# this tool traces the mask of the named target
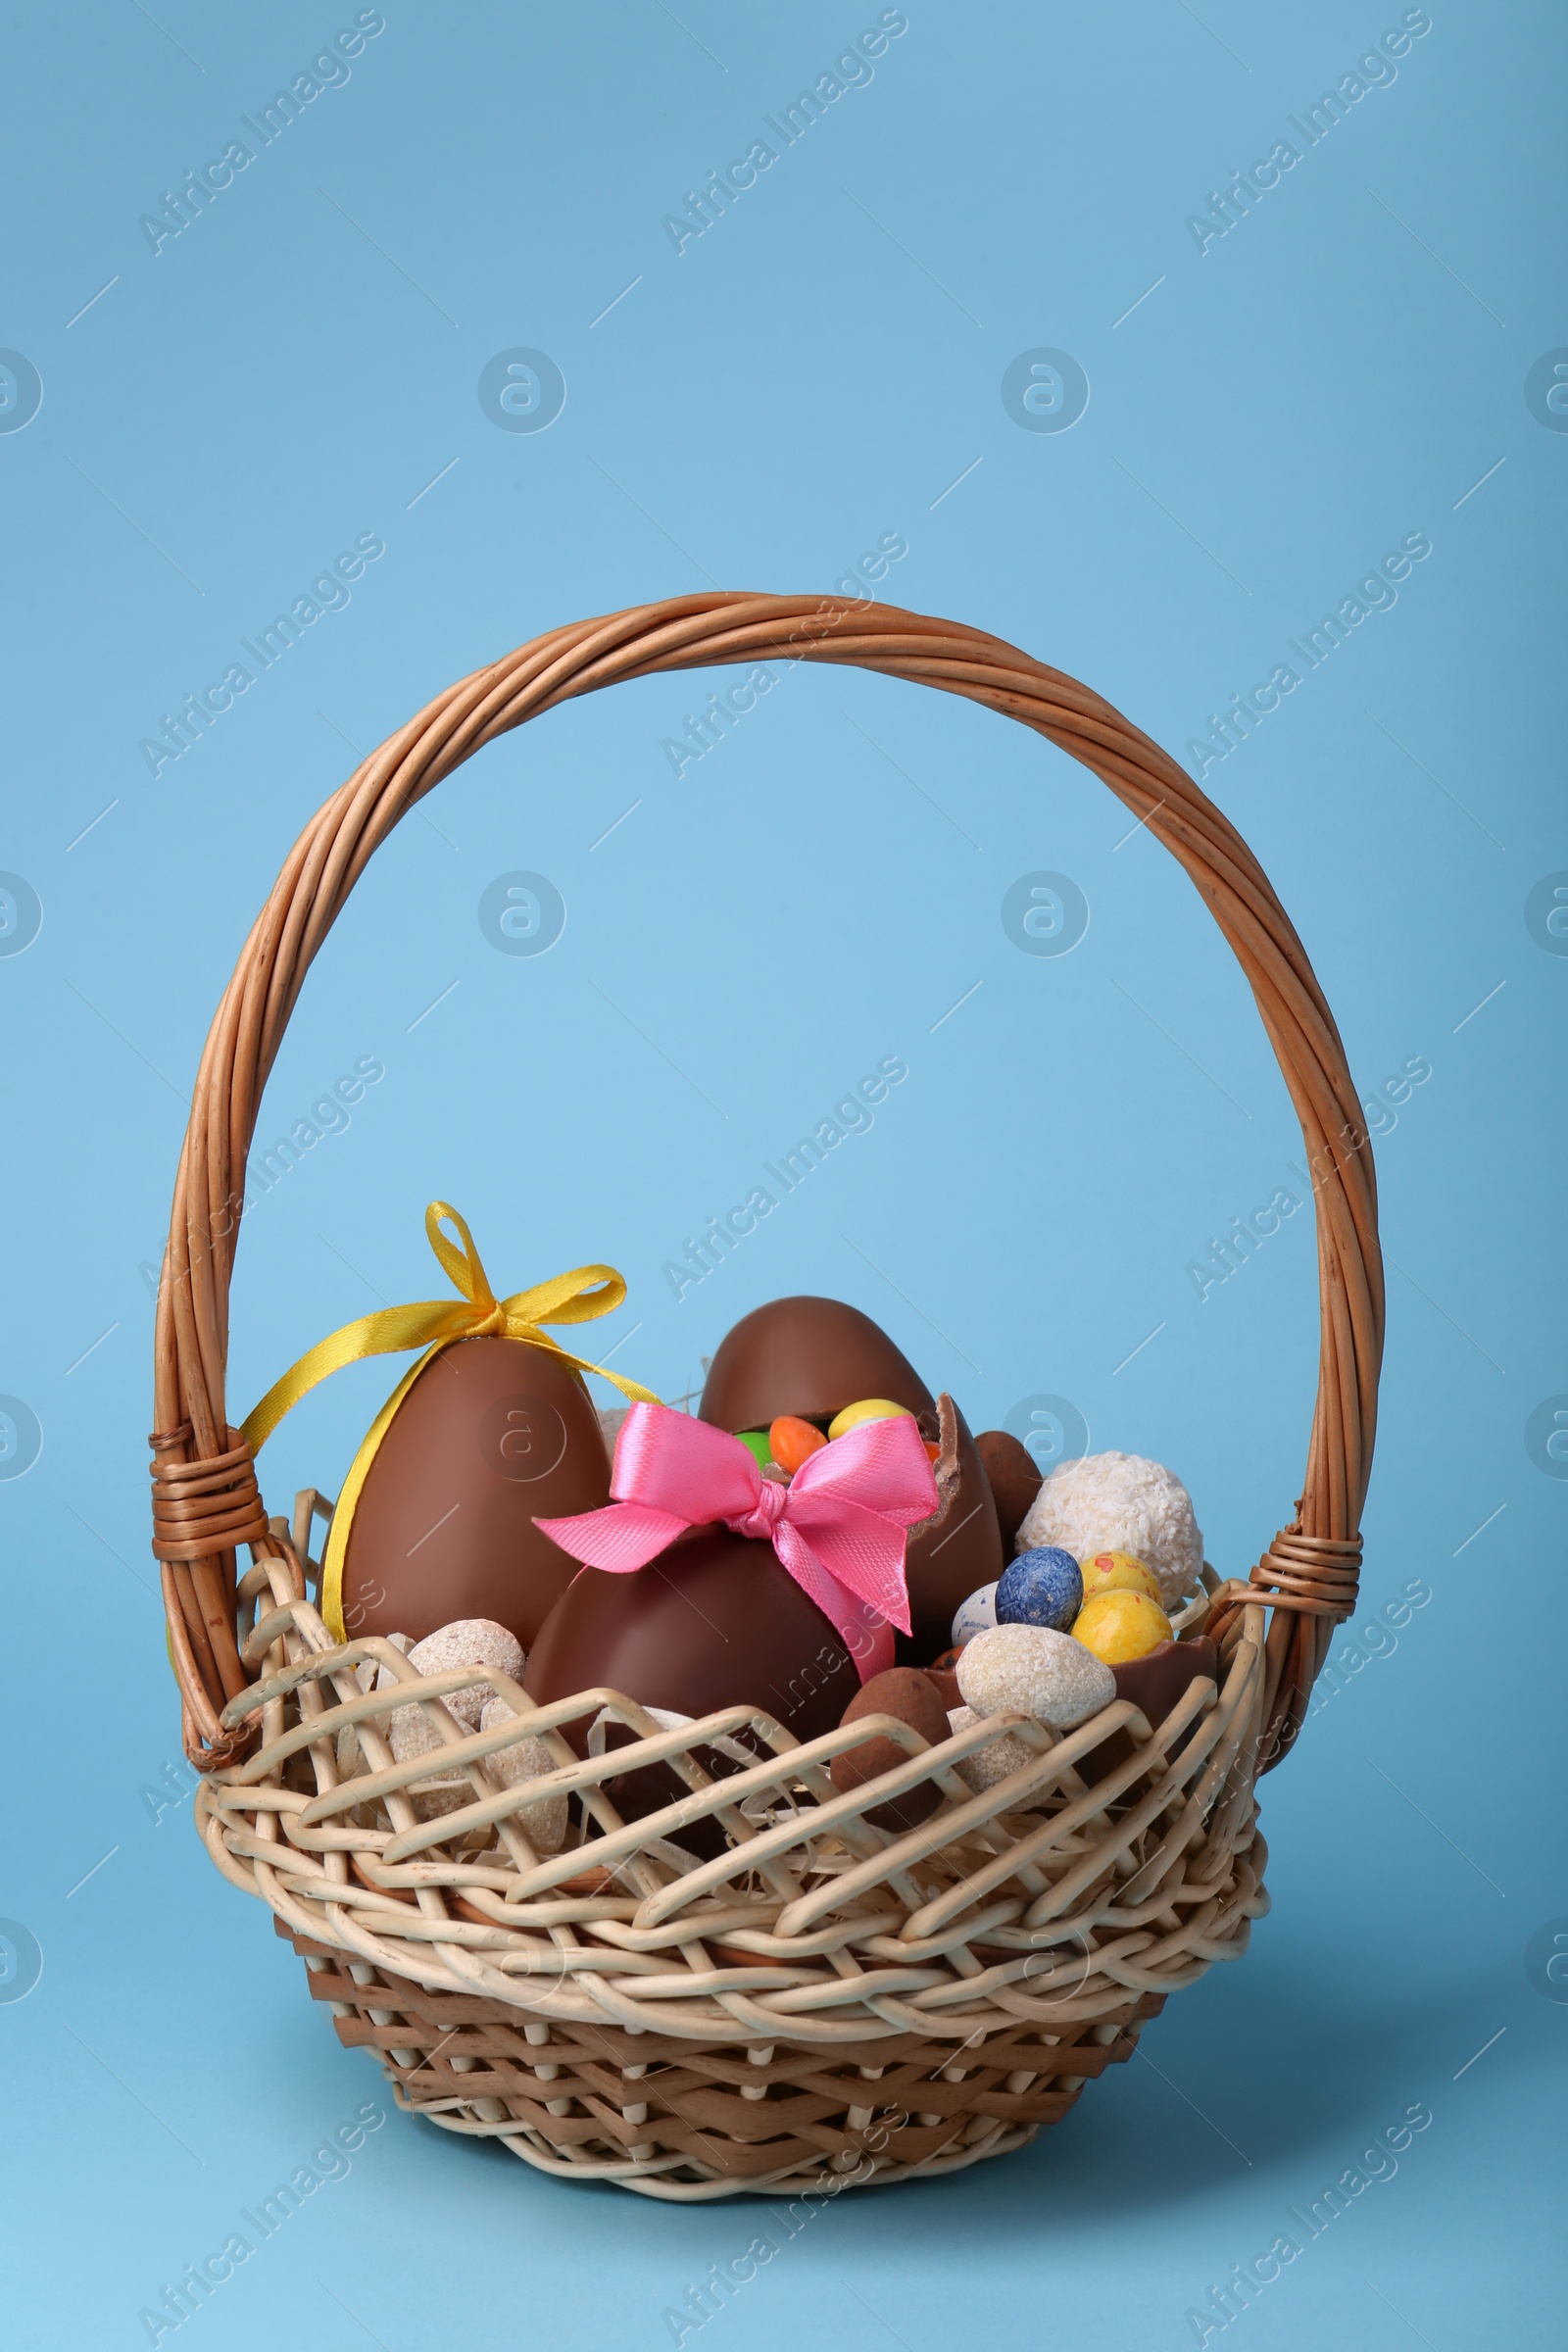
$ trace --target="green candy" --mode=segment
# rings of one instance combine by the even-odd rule
[[[740,1442],[752,1451],[760,1467],[764,1469],[772,1457],[768,1431],[763,1430],[737,1433]]]

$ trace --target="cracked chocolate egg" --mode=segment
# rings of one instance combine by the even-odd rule
[[[922,1437],[940,1446],[933,1467],[941,1499],[936,1514],[909,1530],[906,1563],[913,1633],[898,1640],[900,1663],[919,1663],[948,1644],[954,1612],[970,1592],[1000,1576],[1004,1562],[997,1513],[984,1466],[963,1416],[950,1396],[935,1397],[892,1339],[861,1311],[842,1301],[801,1295],[773,1301],[747,1314],[722,1340],[710,1367],[700,1409],[702,1419],[735,1434],[767,1429],[782,1415],[811,1423],[824,1430],[845,1409],[869,1398],[901,1405],[916,1417]]]

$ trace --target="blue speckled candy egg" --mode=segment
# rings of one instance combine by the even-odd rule
[[[961,1603],[953,1620],[952,1636],[954,1646],[961,1647],[980,1633],[994,1628],[997,1622],[996,1604],[998,1586],[993,1583],[978,1589]]]
[[[1083,1584],[1079,1566],[1069,1552],[1057,1546],[1042,1546],[1021,1553],[1006,1567],[995,1591],[997,1624],[1027,1624],[1069,1633],[1083,1603]]]

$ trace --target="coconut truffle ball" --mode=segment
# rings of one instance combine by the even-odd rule
[[[1169,1470],[1150,1459],[1114,1450],[1058,1464],[1044,1481],[1019,1529],[1015,1544],[1020,1553],[1040,1546],[1060,1546],[1081,1562],[1100,1550],[1120,1549],[1132,1553],[1154,1573],[1167,1610],[1200,1580],[1203,1543],[1187,1491]]]
[[[556,1770],[556,1759],[543,1740],[532,1736],[495,1751],[485,1759],[485,1768],[503,1787],[512,1788]],[[568,1822],[568,1798],[564,1792],[557,1792],[526,1807],[514,1818],[540,1855],[553,1855],[564,1844]],[[486,1732],[515,1717],[516,1710],[500,1694],[488,1695],[480,1715],[480,1729]]]
[[[520,1681],[526,1664],[525,1653],[509,1630],[492,1620],[455,1620],[415,1644],[407,1653],[410,1664],[425,1677],[469,1667],[489,1667],[514,1681]],[[467,1730],[476,1730],[484,1703],[492,1694],[485,1685],[479,1684],[450,1694],[444,1702],[454,1718]],[[398,1712],[418,1712],[416,1707]]]
[[[526,1656],[511,1632],[492,1620],[457,1620],[405,1650],[410,1664],[425,1677],[470,1666],[489,1666],[515,1682],[521,1679]],[[404,1763],[425,1753],[437,1755],[448,1743],[417,1702],[411,1701],[392,1709],[387,1732],[395,1762]],[[464,1771],[414,1783],[413,1789],[428,1814],[451,1811],[473,1801],[474,1792]],[[478,1731],[483,1707],[492,1694],[487,1686],[478,1684],[447,1695],[445,1706],[462,1732]],[[376,1687],[396,1687],[396,1678],[383,1666],[377,1675]]]
[[[966,1644],[957,1662],[956,1677],[961,1700],[983,1718],[1014,1709],[1057,1730],[1069,1730],[1105,1708],[1114,1697],[1114,1679],[1110,1668],[1070,1636],[1052,1629],[1012,1623],[983,1632]]]
[[[956,1767],[958,1776],[977,1793],[983,1793],[986,1789],[1036,1761],[1035,1752],[1013,1734],[1004,1733],[998,1736],[990,1744],[959,1761]],[[949,1712],[950,1734],[957,1735],[983,1719],[966,1703]]]

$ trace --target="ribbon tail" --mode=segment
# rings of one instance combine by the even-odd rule
[[[693,1524],[688,1518],[647,1503],[617,1502],[587,1513],[559,1518],[536,1518],[533,1523],[564,1551],[585,1564],[617,1575],[639,1570]]]
[[[660,1403],[656,1395],[641,1384],[565,1348],[538,1327],[545,1324],[574,1324],[598,1318],[618,1308],[627,1294],[624,1279],[613,1267],[594,1263],[572,1270],[500,1301],[501,1326],[510,1336],[526,1338],[581,1372],[592,1372],[615,1386],[632,1402]]]
[[[904,1529],[890,1523],[882,1514],[838,1495],[829,1512],[790,1511],[774,1538],[786,1565],[795,1573],[794,1556],[797,1546],[805,1549],[822,1572],[906,1634],[912,1631],[905,1569],[906,1544]],[[778,1540],[788,1532],[789,1553]]]
[[[661,1400],[652,1391],[634,1380],[570,1351],[563,1347],[541,1329],[534,1327],[524,1332],[509,1332],[508,1336],[519,1338],[564,1361],[579,1373],[591,1372],[614,1386],[633,1403],[660,1404]]]
[[[425,1348],[440,1340],[463,1336],[472,1325],[472,1308],[464,1300],[425,1302],[384,1309],[344,1326],[316,1345],[274,1383],[242,1424],[242,1432],[254,1454],[258,1453],[279,1422],[315,1386],[340,1368],[372,1355]]]
[[[778,1557],[796,1583],[833,1624],[855,1663],[861,1684],[895,1664],[895,1649],[892,1627],[883,1611],[850,1588],[827,1568],[808,1541],[798,1530],[781,1521],[773,1539]]]
[[[529,1322],[569,1324],[594,1319],[612,1311],[623,1302],[627,1292],[624,1278],[612,1266],[590,1264],[570,1270],[502,1300],[504,1309]]]

